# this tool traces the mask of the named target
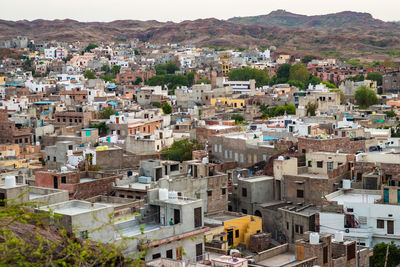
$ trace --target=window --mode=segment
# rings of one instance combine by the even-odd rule
[[[304,196],[304,191],[302,190],[297,190],[297,198],[303,198]]]
[[[333,162],[328,162],[327,165],[328,172],[329,171],[333,170]]]
[[[354,212],[354,209],[352,208],[347,208],[347,212]]]
[[[289,229],[289,222],[286,222],[286,227],[288,231]]]
[[[246,209],[242,209],[242,213],[247,214],[247,210]]]
[[[378,219],[377,222],[377,228],[380,229],[384,229],[384,220],[382,220]]]
[[[61,179],[61,183],[64,183],[65,185],[66,181],[66,176],[62,176]]]
[[[86,229],[85,231],[81,231],[80,233],[80,237],[83,239],[87,239],[88,237],[88,232]]]
[[[394,234],[394,221],[387,221],[387,234]]]
[[[208,190],[207,192],[207,196],[211,197],[212,195],[212,190]]]
[[[222,188],[222,193],[221,191],[222,195],[224,195],[226,194],[226,188]]]
[[[56,162],[56,157],[53,157],[53,161]]]
[[[243,197],[247,197],[247,189],[246,188],[242,188],[242,195]]]
[[[308,167],[312,167],[312,161],[308,161]]]
[[[154,254],[152,255],[152,259],[156,259],[161,258],[161,254],[159,253]]]
[[[317,167],[319,168],[323,168],[323,161],[317,161]]]
[[[323,248],[323,261],[324,265],[326,263],[328,263],[328,248],[327,246]]]
[[[68,150],[73,150],[73,145],[69,145],[68,148]]]
[[[121,198],[125,198],[125,195],[121,194],[118,196]]]
[[[166,252],[166,258],[172,259],[173,257],[173,253],[172,249],[168,250]]]
[[[239,238],[239,230],[235,230],[235,238]]]
[[[295,225],[295,232],[299,234],[303,234],[303,230],[304,232],[303,227],[302,225],[301,225]]]

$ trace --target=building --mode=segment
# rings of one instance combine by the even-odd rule
[[[0,109],[0,144],[18,144],[21,146],[32,143],[32,137],[31,128],[25,125],[19,124],[9,119],[8,110],[7,108],[5,109]]]

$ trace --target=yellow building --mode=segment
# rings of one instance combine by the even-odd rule
[[[5,81],[7,77],[5,76],[0,76],[0,85],[5,85]]]
[[[216,98],[211,98],[210,102],[211,106],[222,105],[222,106],[238,108],[244,108],[246,104],[245,99],[235,99],[224,97],[220,97]]]
[[[213,240],[225,241],[226,243],[221,246],[221,249],[226,249],[230,247],[236,247],[240,244],[245,244],[247,248],[249,248],[250,242],[250,236],[254,234],[262,232],[262,220],[260,217],[249,215],[244,215],[230,212],[221,213],[207,216],[205,220],[205,224],[210,224],[210,231],[206,233],[206,242],[210,242]]]

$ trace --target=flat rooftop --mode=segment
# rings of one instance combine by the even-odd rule
[[[253,176],[255,177],[239,178],[243,181],[252,183],[257,182],[268,180],[272,180],[275,178],[271,176]]]
[[[71,200],[73,201],[69,201],[52,205],[49,207],[54,213],[71,216],[81,214],[98,210],[109,207],[109,205],[95,203],[85,202],[87,201]],[[46,207],[43,207],[40,209],[45,210],[50,210]]]
[[[250,215],[243,214],[231,212],[221,212],[223,213],[218,213],[210,215],[205,216],[204,218],[204,222],[207,224],[221,224],[221,226],[223,222],[239,218],[250,216]]]
[[[80,183],[91,182],[89,181],[93,181],[96,179],[90,178],[81,178],[80,181]]]
[[[376,200],[381,200],[381,195],[360,194],[356,193],[347,193],[332,198],[331,201],[336,201],[339,205],[343,205],[345,203],[362,203],[371,204],[375,203]]]
[[[258,262],[257,263],[257,264],[265,266],[272,266],[277,267],[284,266],[291,263],[295,262],[296,260],[295,254],[291,252],[286,252],[272,257],[268,259]]]
[[[128,184],[124,185],[119,185],[114,187],[119,188],[134,189],[139,190],[146,190],[146,187],[150,188],[152,187],[151,185],[153,184],[149,183],[140,183],[137,182]]]

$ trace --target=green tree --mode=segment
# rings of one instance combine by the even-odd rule
[[[326,85],[328,87],[326,88],[332,89],[336,89],[336,86],[333,84],[329,82],[322,81],[322,83]]]
[[[179,141],[175,141],[169,148],[162,150],[162,154],[163,158],[170,160],[178,161],[183,162],[181,161],[191,160],[192,158],[192,152],[201,148],[201,145],[197,144],[195,140],[184,139]]]
[[[355,92],[355,99],[358,105],[363,108],[367,108],[370,106],[378,103],[378,98],[376,92],[371,88],[363,85],[363,86],[358,87]]]
[[[289,77],[291,68],[291,64],[287,63],[279,66],[277,73],[277,83],[285,83],[289,81]]]
[[[140,55],[141,54],[139,50],[138,49],[134,49],[134,54],[136,55]]]
[[[203,78],[198,79],[196,83],[197,84],[203,84],[201,83],[206,84],[211,84],[211,82],[207,77],[203,77]]]
[[[383,112],[385,113],[387,117],[392,118],[396,117],[397,116],[396,112],[392,111],[387,111]]]
[[[364,75],[360,74],[356,75],[352,77],[350,77],[347,79],[355,82],[357,82],[364,81],[365,79]]]
[[[400,250],[398,246],[397,246],[392,242],[389,244],[383,243],[376,244],[373,249],[373,255],[370,260],[370,263],[372,267],[384,267],[385,265],[387,246],[389,246],[388,261],[386,266],[389,267],[393,267],[398,266],[399,263],[400,265]]]
[[[143,81],[141,77],[137,77],[135,81],[135,82],[132,83],[135,85],[140,85]]]
[[[168,102],[164,102],[161,107],[163,111],[164,114],[171,114],[172,112],[172,107]]]
[[[245,67],[243,68],[237,69],[230,71],[227,75],[231,81],[248,81],[252,79],[256,80],[256,87],[260,87],[269,84],[269,75],[268,70],[261,70],[249,67]]]
[[[99,46],[97,44],[91,43],[85,48],[84,52],[89,52],[93,49],[97,48]]]
[[[285,113],[289,115],[293,115],[296,114],[296,108],[294,104],[286,104],[282,106],[269,107],[268,105],[261,104],[260,107],[260,111],[263,113],[262,117],[265,118],[280,116],[283,116]]]
[[[189,86],[192,86],[194,83],[194,81],[196,73],[195,71],[191,71],[186,74],[186,75],[188,82]]]
[[[305,84],[309,81],[310,77],[310,73],[308,71],[307,67],[306,67],[301,63],[296,63],[295,65],[291,66],[289,73],[289,80],[296,80],[301,82],[304,84]]]
[[[316,115],[316,111],[318,108],[318,104],[314,102],[310,102],[305,106],[306,112],[306,116],[314,116]]]
[[[112,74],[117,75],[119,72],[120,74],[121,66],[117,65],[114,65],[111,69],[111,73],[114,73]]]
[[[303,57],[302,62],[302,63],[307,64],[313,60],[317,58],[316,57],[312,55],[307,55]]]
[[[109,119],[110,117],[110,116],[115,114],[115,110],[111,107],[109,107],[102,109],[99,113],[99,118],[102,119]]]
[[[116,82],[114,81],[115,77],[115,76],[110,74],[107,74],[103,76],[102,79],[107,82]]]
[[[231,120],[235,120],[235,124],[242,124],[244,121],[244,119],[242,115],[238,114],[234,114],[231,116]]]
[[[105,122],[101,122],[96,124],[92,124],[88,127],[95,128],[97,128],[99,132],[100,137],[101,136],[103,136],[107,135],[109,128]]]
[[[84,73],[84,77],[87,79],[96,79],[96,76],[94,72],[90,70],[86,70]]]
[[[369,80],[376,81],[378,86],[381,86],[382,84],[383,75],[379,72],[369,72],[367,75],[367,79]]]
[[[176,73],[174,72],[179,70],[179,67],[177,63],[175,62],[167,62],[167,63],[156,65],[155,70],[156,68],[156,74],[159,75],[174,74]]]
[[[303,90],[306,89],[306,85],[302,82],[297,80],[289,80],[287,83],[291,86],[297,87],[301,89],[299,90]]]
[[[105,72],[105,73],[109,73],[110,72],[110,68],[107,64],[103,64],[105,65],[102,65],[101,70]]]
[[[310,80],[309,78],[308,84],[311,84],[315,86],[316,85],[321,83],[321,79],[319,77],[312,75],[310,75]]]

